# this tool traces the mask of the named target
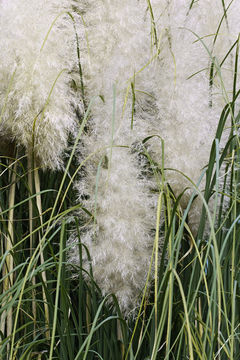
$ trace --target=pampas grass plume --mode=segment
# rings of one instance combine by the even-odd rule
[[[159,30],[166,27],[165,35],[168,39],[168,51],[163,48],[164,53],[159,70],[156,75],[157,83],[155,87],[159,114],[159,133],[164,140],[165,148],[165,165],[169,170],[165,174],[167,180],[176,196],[180,195],[184,189],[188,188],[181,200],[181,205],[185,208],[192,192],[192,186],[187,177],[196,185],[208,161],[212,142],[214,138],[222,109],[230,101],[233,85],[233,53],[228,56],[221,68],[218,67],[232,45],[237,39],[239,28],[237,17],[240,9],[239,2],[234,1],[228,9],[230,1],[224,2],[227,10],[226,17],[224,17],[224,9],[222,0],[193,2],[191,9],[189,1],[170,1],[166,12],[163,9],[160,1],[153,1],[152,5],[157,20],[156,26]],[[202,208],[202,202],[199,197],[194,202],[189,214],[189,223],[194,234],[197,232]],[[228,122],[220,143],[221,149],[225,146],[229,133],[230,122]],[[159,160],[161,156],[161,150],[158,145],[152,149],[155,158]],[[210,87],[210,69],[213,63],[215,76]],[[203,179],[197,190],[204,191],[205,183]]]
[[[73,23],[70,16],[65,13],[71,10],[71,1],[20,0],[0,1],[0,20],[1,24],[0,55],[0,107],[2,114],[0,128],[2,136],[9,134],[14,138],[17,144],[23,146],[31,152],[33,146],[35,156],[40,166],[44,168],[60,168],[62,163],[62,155],[67,143],[68,132],[73,132],[76,124],[74,107],[77,102],[76,95],[70,88],[71,72],[76,68],[77,56]]]
[[[88,247],[92,260],[92,265],[94,278],[104,294],[116,293],[122,311],[126,314],[139,303],[139,295],[144,287],[147,277],[153,246],[153,235],[156,221],[155,210],[156,196],[152,195],[151,190],[154,185],[152,178],[142,176],[142,169],[139,165],[140,160],[137,149],[146,134],[149,127],[148,122],[157,121],[150,112],[146,118],[142,109],[150,96],[152,83],[140,70],[151,60],[151,42],[149,36],[150,22],[144,21],[146,5],[143,1],[136,1],[130,2],[125,0],[121,2],[113,1],[103,1],[90,2],[85,15],[85,20],[87,24],[90,52],[87,51],[87,44],[83,47],[81,56],[85,77],[86,90],[89,99],[95,95],[100,95],[103,101],[97,101],[91,110],[91,118],[89,122],[89,129],[83,138],[83,145],[79,148],[80,162],[89,154],[95,154],[85,165],[85,175],[76,185],[80,202],[94,215],[95,220],[89,225],[89,218],[85,218],[86,224],[80,240]],[[136,107],[134,114],[134,122],[131,130],[131,116],[132,110],[130,97],[126,99],[126,95],[133,80],[137,89],[144,90],[149,93],[146,100],[141,96],[137,96]],[[78,263],[77,247],[70,255],[70,261]],[[84,260],[84,266],[88,266],[87,256]]]

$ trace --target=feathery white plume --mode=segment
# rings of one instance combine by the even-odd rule
[[[151,26],[145,1],[130,1],[125,0],[120,2],[116,1],[98,1],[90,2],[85,15],[90,51],[82,48],[81,57],[88,98],[99,94],[104,101],[97,100],[92,109],[88,133],[84,136],[81,151],[81,160],[90,154],[95,154],[85,165],[86,176],[76,186],[79,193],[79,199],[84,205],[95,217],[95,221],[87,226],[81,237],[81,241],[88,247],[92,260],[94,278],[104,294],[115,292],[122,310],[127,312],[137,305],[137,299],[146,282],[153,246],[153,236],[155,225],[155,213],[154,198],[150,189],[153,185],[153,181],[149,178],[144,178],[141,173],[142,169],[139,165],[140,158],[136,149],[147,133],[149,122],[157,122],[153,108],[146,117],[144,111],[152,96],[152,81],[146,76],[147,70],[141,70],[152,60],[150,30]],[[132,87],[135,88],[135,108],[132,120]],[[70,256],[71,261],[78,262],[78,257],[74,251]],[[101,171],[98,171],[101,158],[102,159]],[[116,96],[113,96],[113,88],[116,88]],[[144,95],[140,91],[148,93]]]
[[[240,28],[238,24],[238,16],[240,8],[240,2],[234,1],[227,11],[225,19],[224,14],[223,2],[218,0],[194,2],[190,10],[191,1],[175,0],[169,2],[167,11],[163,11],[161,1],[154,0],[152,4],[155,16],[157,33],[164,33],[168,40],[168,51],[163,43],[161,66],[156,77],[155,87],[160,120],[159,125],[159,133],[164,140],[165,148],[165,167],[178,170],[176,171],[166,171],[166,178],[177,197],[186,188],[192,185],[183,175],[176,172],[180,171],[188,177],[196,184],[204,168],[208,162],[212,142],[215,136],[222,109],[231,98],[233,75],[233,61],[234,53],[228,56],[221,68],[219,66],[232,45],[236,41]],[[196,232],[199,222],[203,202],[198,198],[194,202],[189,215],[189,220],[192,230]],[[183,208],[187,203],[192,191],[188,191],[182,198]],[[224,147],[230,131],[224,130],[221,146]],[[213,62],[215,63],[213,72],[215,76],[210,87],[210,69]],[[161,157],[161,149],[156,145],[153,150],[157,159]],[[200,191],[204,189],[205,184],[203,180],[199,187]],[[225,1],[226,10],[231,1]]]
[[[71,10],[71,1],[65,0],[61,1],[31,0],[0,1],[0,19],[1,27],[0,50],[0,110],[2,114],[0,127],[3,137],[6,131],[15,139],[17,144],[24,145],[30,152],[33,145],[35,156],[42,167],[57,168],[61,167],[61,156],[66,146],[68,133],[74,129],[75,123],[75,112],[73,107],[76,103],[76,96],[70,87],[71,73],[77,63],[77,55],[73,22],[66,12]]]

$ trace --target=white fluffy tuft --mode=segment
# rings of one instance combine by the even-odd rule
[[[113,293],[117,295],[122,311],[127,312],[138,304],[138,297],[146,282],[153,246],[153,236],[155,225],[155,196],[151,192],[153,185],[152,179],[142,176],[141,160],[136,149],[148,132],[152,122],[157,124],[154,109],[150,109],[152,102],[152,82],[150,72],[141,70],[152,58],[151,43],[149,35],[150,27],[146,4],[142,1],[125,1],[120,2],[114,1],[98,1],[90,2],[85,14],[90,52],[87,51],[87,45],[82,49],[81,56],[88,98],[98,94],[104,101],[97,99],[92,108],[88,132],[83,139],[82,158],[89,154],[96,154],[85,165],[85,175],[76,186],[79,194],[79,199],[83,204],[95,217],[95,221],[86,227],[80,240],[88,247],[92,260],[94,278],[104,294]],[[132,113],[132,96],[131,83],[134,83],[136,100],[133,121],[133,128],[131,131]],[[70,256],[71,261],[78,262],[78,257],[74,251]],[[146,116],[143,109],[149,106],[149,112]],[[98,176],[99,161],[102,161],[101,169]],[[116,88],[116,97],[112,94]],[[84,45],[84,32],[82,37]],[[143,92],[149,93],[144,96]]]
[[[65,0],[61,1],[31,0],[0,1],[0,20],[1,24],[0,53],[0,108],[2,112],[1,127],[2,136],[6,132],[10,133],[15,139],[17,144],[22,145],[30,151],[34,146],[34,152],[38,161],[43,168],[59,168],[62,162],[61,157],[67,143],[67,135],[75,128],[75,116],[74,105],[76,105],[76,96],[70,87],[71,74],[77,63],[77,53],[72,19],[65,13],[71,10],[71,1]]]

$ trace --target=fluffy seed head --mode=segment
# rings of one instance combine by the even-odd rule
[[[0,52],[0,89],[1,133],[10,132],[18,144],[22,145],[30,151],[34,148],[35,155],[42,167],[59,168],[61,164],[61,155],[66,146],[68,133],[75,128],[75,116],[74,107],[77,101],[75,95],[70,86],[71,74],[77,62],[77,55],[73,22],[66,12],[71,10],[71,1],[20,0],[0,1],[0,21],[1,25]]]
[[[176,170],[167,170],[165,176],[177,197],[187,187],[192,186],[185,176],[188,176],[196,185],[204,168],[208,162],[212,142],[215,136],[222,109],[231,98],[233,83],[233,69],[234,50],[225,60],[224,64],[220,67],[221,62],[236,39],[240,30],[237,19],[240,8],[239,1],[234,1],[227,11],[226,19],[224,15],[223,2],[218,0],[212,1],[195,2],[190,10],[190,1],[171,1],[165,11],[162,6],[160,1],[153,1],[152,5],[156,20],[156,26],[158,33],[162,32],[168,39],[168,45],[162,43],[162,59],[154,86],[159,112],[159,133],[164,140],[165,150],[165,167]],[[193,232],[197,230],[203,201],[196,200],[192,207],[189,218]],[[221,147],[225,146],[229,133],[229,122],[224,131],[220,145]],[[156,159],[162,155],[158,145],[154,145],[152,149]],[[181,200],[184,208],[191,194],[188,190]],[[205,184],[203,180],[199,187],[200,191],[204,189]],[[210,82],[210,73],[212,66],[214,75]],[[227,10],[230,1],[224,3]]]
[[[142,176],[140,164],[141,160],[136,149],[136,144],[140,143],[147,133],[148,123],[156,121],[153,107],[146,117],[143,108],[147,106],[151,109],[152,86],[151,81],[142,70],[152,58],[149,19],[145,22],[146,4],[142,1],[136,1],[130,2],[126,0],[120,3],[116,1],[103,1],[90,2],[85,14],[85,20],[87,25],[89,52],[84,42],[84,28],[81,57],[88,99],[95,95],[100,95],[104,101],[98,99],[92,108],[88,131],[83,138],[83,147],[80,151],[81,157],[80,161],[90,154],[95,154],[85,163],[85,176],[76,185],[80,201],[93,215],[96,220],[89,224],[89,216],[86,220],[87,226],[84,227],[81,240],[88,247],[92,259],[93,275],[104,294],[115,293],[119,301],[122,311],[126,314],[138,304],[140,294],[146,281],[153,247],[153,237],[155,225],[155,196],[150,192],[154,185],[152,179]],[[74,250],[70,255],[71,261],[78,262],[78,255]],[[136,97],[135,109],[132,108],[133,89]],[[86,257],[84,264],[88,265]],[[144,90],[147,94],[143,95]]]

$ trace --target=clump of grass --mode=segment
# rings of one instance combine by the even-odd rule
[[[6,325],[1,330],[1,345],[0,350],[2,359],[26,359],[30,358],[49,359],[146,359],[167,359],[188,357],[194,359],[206,359],[210,358],[235,359],[240,347],[238,332],[239,315],[238,308],[238,246],[239,227],[237,177],[238,172],[237,147],[238,138],[235,134],[227,144],[225,151],[228,156],[219,153],[217,136],[214,141],[208,168],[206,169],[208,186],[202,199],[204,208],[197,238],[192,237],[186,222],[189,208],[194,198],[194,192],[186,211],[182,211],[180,205],[180,197],[175,198],[170,189],[165,189],[162,194],[162,200],[165,205],[166,224],[163,230],[165,239],[163,257],[157,267],[158,275],[157,280],[145,294],[137,315],[128,321],[122,317],[116,298],[112,297],[111,306],[108,298],[102,298],[100,290],[94,280],[91,267],[88,274],[82,266],[82,257],[84,252],[90,258],[87,248],[81,242],[81,225],[76,217],[75,224],[79,237],[79,252],[80,264],[74,270],[79,276],[73,279],[67,260],[67,253],[70,249],[66,242],[72,227],[63,220],[65,216],[75,210],[74,195],[68,188],[71,177],[61,175],[40,173],[41,191],[37,193],[34,185],[31,191],[28,185],[29,167],[26,157],[19,153],[14,174],[15,194],[13,225],[14,233],[11,251],[2,249],[1,265],[2,277],[1,283],[2,289],[9,275],[4,271],[9,264],[9,256],[13,259],[11,274],[12,281],[1,295],[1,313]],[[13,174],[12,161],[1,157],[1,238],[6,240],[10,237],[9,220],[9,200],[12,196],[12,184],[9,185],[9,173]],[[216,215],[209,212],[208,204],[210,191],[220,210]],[[229,181],[219,183],[217,173],[226,165]],[[230,115],[230,107],[225,107],[221,117],[218,135],[221,135],[222,123],[226,117]],[[32,230],[29,234],[29,202],[32,203]],[[12,320],[13,326],[11,334],[7,329],[8,319]],[[41,218],[39,213],[38,196],[41,196],[42,208]],[[69,175],[76,170],[72,162],[68,170]],[[168,262],[164,259],[167,250]],[[202,235],[210,228],[208,235]],[[40,261],[43,254],[44,262]],[[228,207],[223,205],[227,201]]]
[[[89,116],[94,112],[93,101],[85,109],[78,134],[71,142],[68,156],[65,160],[64,170],[55,173],[43,171],[37,167],[33,154],[19,147],[0,153],[0,232],[1,242],[0,267],[1,274],[0,287],[0,315],[1,319],[0,342],[0,360],[23,359],[55,359],[78,360],[111,359],[115,360],[152,359],[237,359],[240,351],[239,322],[239,238],[240,228],[239,195],[239,112],[238,63],[239,41],[237,39],[228,55],[232,57],[234,69],[232,93],[226,91],[221,71],[224,61],[219,64],[210,51],[209,56],[210,68],[209,85],[218,77],[227,101],[220,114],[207,165],[195,182],[182,172],[167,167],[165,161],[165,142],[157,136],[146,137],[141,144],[139,158],[145,164],[141,176],[151,175],[155,182],[157,202],[155,210],[156,218],[149,270],[139,298],[138,306],[128,319],[122,314],[117,297],[113,294],[103,295],[95,278],[91,264],[92,254],[82,240],[86,224],[78,215],[80,211],[95,216],[81,202],[76,204],[76,189],[72,186],[79,171],[91,161],[91,155],[85,157],[79,165],[76,159],[78,145],[82,140]],[[194,235],[188,223],[190,210],[197,200],[201,207],[199,225]],[[167,181],[169,172],[178,173],[178,178],[183,178],[186,185],[178,195]],[[68,255],[74,246],[68,240],[73,230],[75,234],[74,247],[78,254],[79,263],[69,264]],[[157,162],[152,156],[150,142],[158,138],[162,156]],[[151,10],[152,46],[157,43],[156,17],[149,1]],[[131,80],[130,85],[133,94],[130,121],[135,117],[135,82]],[[221,138],[225,136],[225,126],[229,126],[229,137],[224,146],[220,147]],[[107,160],[103,157],[98,169],[106,167]],[[181,207],[187,192],[189,200]],[[200,185],[205,180],[204,192]],[[113,141],[109,150],[114,151]],[[196,37],[198,42],[205,41]],[[160,238],[163,242],[160,250]],[[85,266],[87,258],[89,266]]]

